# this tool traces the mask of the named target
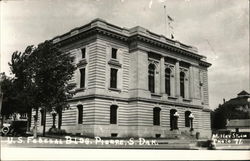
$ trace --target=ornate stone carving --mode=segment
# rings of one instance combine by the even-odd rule
[[[150,58],[148,60],[148,65],[153,64],[155,65],[156,74],[158,74],[160,70],[159,64],[161,63],[157,60]]]

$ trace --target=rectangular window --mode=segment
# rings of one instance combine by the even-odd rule
[[[83,48],[81,49],[82,59],[86,58],[86,48]]]
[[[113,104],[110,108],[110,124],[117,124],[117,110],[118,106],[114,105]]]
[[[44,126],[44,110],[40,110],[41,116],[41,126]]]
[[[160,108],[154,108],[153,111],[153,125],[160,125]]]
[[[117,88],[117,71],[119,70],[112,68],[111,69],[110,83],[110,88]]]
[[[80,88],[84,88],[85,86],[85,68],[81,68],[83,69],[80,69]]]
[[[116,59],[117,59],[117,49],[113,48],[112,49],[112,53],[111,58]]]
[[[84,106],[81,105],[77,106],[78,110],[78,124],[82,124],[83,122],[83,107]]]

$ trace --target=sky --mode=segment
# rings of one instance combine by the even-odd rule
[[[223,104],[223,97],[227,100],[234,97],[243,90],[250,92],[250,87],[249,71],[250,67],[249,38],[249,0],[149,0],[76,0],[72,1],[66,0],[0,0],[1,31],[0,29],[1,41],[1,72],[10,73],[8,63],[13,52],[17,50],[22,51],[29,45],[36,45],[44,41],[69,31],[74,28],[85,24],[96,18],[101,18],[112,24],[122,27],[130,28],[136,26],[141,26],[150,30],[158,34],[166,34],[166,28],[165,22],[166,14],[172,17],[174,20],[172,24],[174,36],[176,40],[189,45],[195,46],[199,49],[199,54],[204,55],[212,65],[208,70],[209,84],[209,97],[211,109],[217,108],[219,104]],[[164,5],[167,7],[164,12]],[[168,34],[170,29],[167,29]]]

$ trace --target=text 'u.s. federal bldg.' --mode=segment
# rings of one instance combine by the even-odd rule
[[[122,28],[109,23],[101,19],[96,19],[81,27],[76,28],[67,33],[56,37],[52,40],[55,45],[65,52],[75,57],[75,62],[77,69],[70,83],[76,86],[74,90],[75,94],[72,98],[68,100],[70,108],[63,111],[55,116],[56,124],[69,133],[80,134],[86,136],[115,137],[169,137],[183,133],[195,133],[199,132],[201,136],[210,136],[211,132],[210,123],[210,115],[208,93],[208,78],[207,69],[211,64],[206,61],[204,56],[198,54],[197,48],[167,38],[161,35],[155,34],[144,28],[138,26],[130,29]],[[47,117],[46,131],[52,126],[52,116],[48,112]],[[38,117],[38,129],[42,132],[42,117],[43,113],[41,110]]]

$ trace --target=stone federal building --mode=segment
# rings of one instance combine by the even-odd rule
[[[66,130],[66,132],[86,136],[115,137],[168,137],[182,133],[199,132],[201,136],[205,136],[210,137],[211,133],[210,122],[210,114],[208,92],[208,76],[207,69],[211,64],[207,62],[205,57],[199,54],[196,47],[190,46],[154,33],[144,28],[138,26],[129,29],[116,26],[101,19],[96,19],[81,27],[76,28],[62,35],[52,39],[53,43],[63,51],[75,57],[75,64],[77,68],[70,83],[77,86],[74,90],[75,94],[72,99],[69,99],[70,108],[54,116],[57,125]],[[46,127],[48,131],[52,124],[52,118],[51,114],[47,114],[47,122]],[[42,110],[38,118],[38,129],[42,132]]]

